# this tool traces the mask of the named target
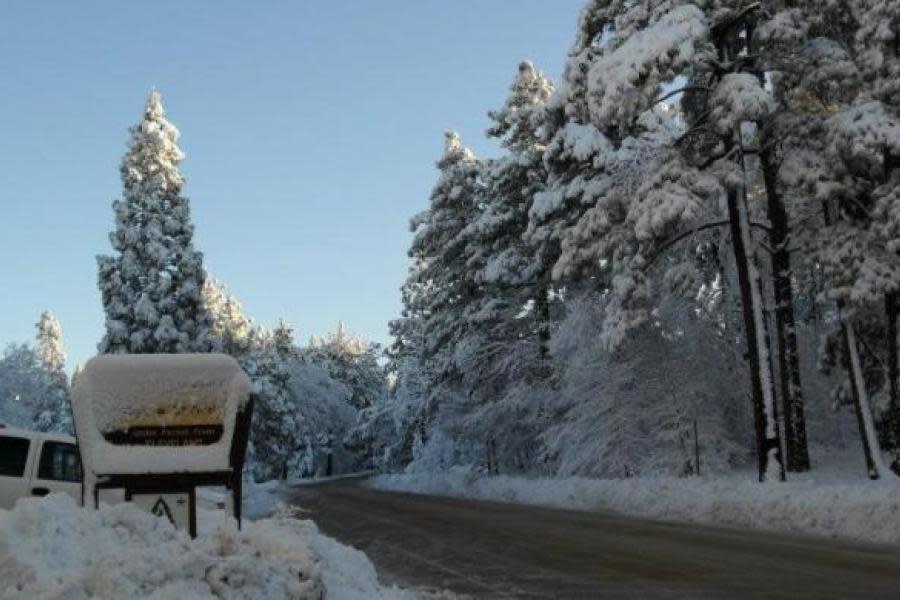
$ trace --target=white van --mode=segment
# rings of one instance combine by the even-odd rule
[[[75,438],[61,434],[36,432],[9,428],[0,424],[0,509],[12,509],[17,499],[24,497],[44,496],[50,493],[67,493],[81,503],[82,495],[82,469]]]

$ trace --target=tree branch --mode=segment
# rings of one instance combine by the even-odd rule
[[[648,260],[644,266],[645,271],[649,269],[662,254],[675,245],[687,238],[691,236],[706,230],[729,225],[731,223],[727,220],[723,220],[703,224],[686,231],[682,232],[671,238],[658,247],[653,254]],[[755,227],[770,232],[770,226],[757,222],[750,222],[751,227]]]
[[[670,92],[656,99],[653,103],[654,106],[678,94],[690,91],[703,91],[708,92],[709,88],[705,86],[693,85],[688,85],[676,90]]]

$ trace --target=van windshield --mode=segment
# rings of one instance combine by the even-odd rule
[[[69,443],[46,441],[42,447],[38,473],[38,478],[44,480],[51,480],[73,482],[81,481],[81,469],[80,460],[76,446]]]

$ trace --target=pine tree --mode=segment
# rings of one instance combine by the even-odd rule
[[[65,368],[65,355],[63,343],[61,326],[57,318],[50,311],[43,311],[37,324],[37,348],[42,364],[49,372],[63,372]]]
[[[287,478],[289,463],[299,444],[299,422],[294,399],[291,394],[289,385],[290,375],[288,363],[295,356],[292,344],[293,332],[284,322],[280,322],[278,328],[272,333],[257,327],[250,332],[250,350],[240,361],[251,380],[260,400],[254,411],[251,434],[251,463],[254,478],[258,481]]]
[[[747,127],[768,116],[772,104],[757,78],[744,69],[740,43],[751,34],[741,13],[729,7],[671,3],[635,4],[597,0],[584,14],[582,43],[592,45],[580,68],[583,93],[582,110],[565,110],[591,122],[560,128],[562,146],[580,159],[582,176],[561,178],[563,186],[550,206],[572,196],[590,207],[583,216],[570,222],[554,272],[558,276],[572,276],[587,266],[598,271],[611,290],[604,332],[612,348],[623,341],[628,331],[647,322],[652,310],[651,268],[657,256],[688,233],[717,220],[722,199],[727,210],[750,362],[760,479],[784,478],[769,337],[766,329],[763,289],[751,225],[745,148]],[[685,278],[692,265],[678,260],[667,266],[664,278],[673,283]],[[681,93],[683,110],[678,119],[670,118],[665,100]]]
[[[881,150],[881,166],[872,170],[877,187],[871,192],[876,208],[876,217],[880,222],[876,227],[876,234],[894,256],[900,255],[900,245],[897,241],[900,236],[900,142],[898,130],[900,123],[900,5],[887,0],[855,0],[852,4],[859,26],[855,39],[859,66],[868,88],[863,97],[878,103],[881,108],[877,122],[873,123],[869,135],[880,139],[880,144],[870,149],[876,153]],[[898,282],[885,296],[885,307],[887,320],[886,343],[887,350],[889,405],[887,410],[888,438],[893,457],[892,468],[900,475],[900,291]]]
[[[38,430],[72,432],[72,417],[68,377],[65,372],[65,356],[61,325],[55,316],[50,311],[44,311],[36,325],[37,333],[37,354],[44,372],[46,396],[42,401],[42,406],[36,418]]]
[[[203,305],[208,315],[210,326],[210,335],[216,340],[224,352],[236,358],[243,356],[249,349],[249,339],[253,324],[252,320],[245,315],[240,301],[228,293],[224,284],[214,278],[208,276],[204,283],[202,293]]]
[[[383,393],[384,375],[378,361],[381,350],[378,345],[368,343],[360,337],[350,334],[345,324],[341,320],[334,331],[321,340],[313,338],[306,352],[306,357],[314,363],[326,369],[332,378],[348,387],[351,393],[350,403],[358,410],[365,410],[377,402]]]
[[[99,346],[100,353],[164,353],[207,352],[215,347],[209,332],[209,322],[202,303],[202,289],[205,278],[201,254],[192,245],[193,230],[188,199],[181,194],[183,178],[177,167],[184,157],[177,145],[179,132],[165,117],[160,94],[153,90],[149,95],[142,121],[130,129],[131,138],[120,169],[124,195],[112,204],[116,217],[116,229],[109,237],[116,255],[98,257],[99,275],[98,280],[106,318],[106,333]]]
[[[488,337],[494,340],[499,336],[516,336],[519,328],[514,317],[528,305],[533,318],[519,323],[532,323],[541,358],[547,358],[550,332],[550,304],[551,286],[549,280],[533,258],[533,250],[525,240],[529,212],[536,194],[542,189],[547,175],[543,160],[545,148],[543,134],[547,103],[553,92],[553,85],[529,60],[521,64],[502,109],[488,112],[494,124],[488,131],[488,136],[499,139],[510,154],[487,163],[484,170],[484,206],[477,218],[466,230],[470,238],[469,267],[477,270],[476,278],[486,289],[482,302],[488,312],[482,319],[482,328],[498,318],[515,326],[502,332],[494,325]]]
[[[418,300],[423,303],[421,313],[424,317],[425,344],[424,349],[428,356],[437,357],[440,353],[442,365],[437,369],[444,374],[459,373],[452,353],[465,332],[465,313],[475,300],[477,285],[467,267],[467,239],[464,233],[467,226],[475,220],[478,208],[477,201],[481,183],[481,163],[470,150],[462,145],[458,134],[449,131],[445,136],[445,150],[437,165],[442,173],[431,195],[430,208],[412,219],[411,228],[415,235],[410,251],[410,257],[418,267],[410,273],[413,278],[406,285],[415,285],[428,294],[421,294]]]
[[[0,358],[0,422],[23,428],[32,429],[45,423],[48,429],[50,424],[42,415],[49,417],[53,402],[48,403],[47,384],[47,373],[44,369],[36,350],[28,344],[9,344]]]

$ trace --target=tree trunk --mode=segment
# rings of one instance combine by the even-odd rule
[[[900,357],[898,333],[898,320],[900,320],[900,294],[896,292],[887,295],[885,301],[887,328],[886,326],[889,388],[888,435],[892,459],[891,468],[900,476]],[[888,182],[896,169],[900,167],[900,157],[894,157],[887,148],[884,153],[884,183]]]
[[[842,329],[844,334],[845,351],[853,398],[868,472],[870,479],[876,480],[885,476],[889,472],[883,461],[866,388],[858,351],[858,345],[853,324],[841,316]],[[838,309],[842,312],[840,303]]]
[[[759,481],[785,480],[785,470],[775,400],[775,391],[771,357],[771,347],[764,314],[762,286],[751,233],[746,184],[746,166],[742,142],[743,138],[740,121],[733,128],[731,143],[737,151],[737,162],[744,176],[740,187],[728,189],[727,196],[730,229],[741,297],[744,326],[750,365],[759,476]],[[732,20],[717,27],[713,34],[717,39],[720,58],[724,63],[741,52],[730,46],[729,33],[738,28],[744,28],[744,49],[751,53],[752,47],[748,45],[753,36],[745,16],[760,7],[755,4]]]
[[[536,327],[540,359],[545,360],[549,358],[550,324],[550,305],[548,296],[549,292],[547,285],[543,284],[538,286],[538,292],[535,301],[535,308]]]
[[[778,360],[787,456],[787,470],[794,472],[808,471],[810,467],[805,418],[804,403],[801,384],[799,354],[795,325],[791,261],[788,245],[790,232],[786,208],[777,187],[776,169],[773,160],[771,147],[762,140],[763,149],[760,158],[767,198],[767,210],[772,229],[770,237],[773,250],[772,259],[773,287],[775,303],[775,325],[778,348]]]
[[[762,304],[762,288],[759,274],[753,253],[747,202],[745,190],[728,190],[728,207],[730,227],[741,298],[751,375],[759,477],[760,481],[777,479],[784,480],[785,476],[777,419],[775,414],[774,389],[768,339]]]
[[[886,316],[887,320],[886,337],[888,361],[889,395],[888,429],[892,461],[891,468],[900,476],[900,352],[898,352],[898,318],[900,314],[899,298],[897,292],[886,295]]]

